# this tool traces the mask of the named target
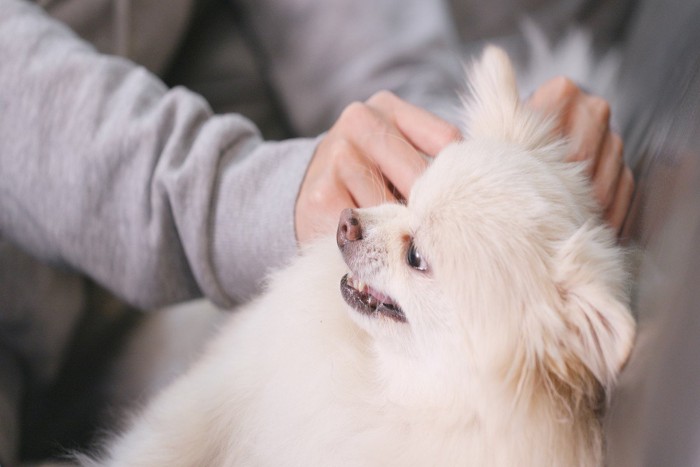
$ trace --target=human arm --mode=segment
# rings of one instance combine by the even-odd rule
[[[296,193],[317,141],[304,139],[281,142],[263,142],[252,123],[237,115],[214,116],[205,101],[183,89],[168,90],[156,77],[125,60],[100,54],[29,2],[0,0],[0,191],[0,231],[3,236],[40,259],[83,272],[134,304],[149,308],[205,294],[221,305],[229,305],[254,293],[267,270],[285,262],[296,250],[293,215]]]

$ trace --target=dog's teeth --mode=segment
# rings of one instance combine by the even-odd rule
[[[358,291],[363,292],[365,291],[366,287],[366,285],[364,281],[360,280],[358,280],[355,285],[355,287]]]

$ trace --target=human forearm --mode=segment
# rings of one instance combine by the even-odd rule
[[[252,294],[267,268],[277,264],[294,253],[293,206],[297,188],[315,143],[303,140],[263,144],[254,126],[238,115],[214,116],[204,100],[182,89],[168,90],[156,77],[124,60],[99,54],[34,6],[12,0],[1,0],[0,7],[0,143],[0,228],[1,234],[38,257],[82,271],[130,301],[143,306],[153,306],[193,297],[203,293],[223,305]]]

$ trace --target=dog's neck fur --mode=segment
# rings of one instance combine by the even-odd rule
[[[455,349],[452,343],[441,342],[438,348],[432,346],[429,352],[393,348],[387,348],[387,344],[374,341],[375,350],[370,354],[373,361],[369,368],[375,368],[379,385],[373,401],[383,411],[392,406],[400,413],[423,414],[434,430],[454,433],[456,427],[460,427],[465,444],[490,446],[499,445],[522,450],[523,465],[555,465],[588,466],[601,464],[602,442],[599,418],[603,400],[602,388],[593,375],[582,366],[569,369],[568,381],[574,380],[580,383],[573,386],[540,364],[530,367],[523,362],[510,361],[520,369],[513,373],[510,366],[502,365],[498,371],[489,365],[487,370],[465,357],[461,371],[447,363],[455,354],[468,355],[469,349]],[[491,465],[499,465],[499,453],[484,453],[484,459]],[[562,452],[571,457],[561,459]],[[533,452],[532,446],[538,446],[537,452]],[[410,385],[397,383],[411,381]]]

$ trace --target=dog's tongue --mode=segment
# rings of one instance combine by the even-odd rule
[[[381,303],[390,306],[396,306],[396,303],[387,295],[373,288],[361,281],[356,281],[351,272],[347,276],[347,280],[349,285],[354,288],[360,293],[370,298],[370,305],[375,306]]]
[[[394,303],[392,299],[388,296],[376,290],[371,287],[367,286],[366,289],[366,293],[370,295],[380,303],[388,304],[390,305],[394,305]]]

